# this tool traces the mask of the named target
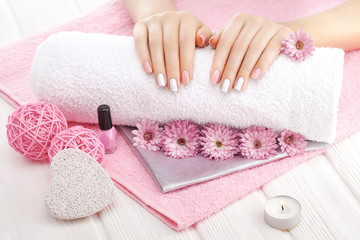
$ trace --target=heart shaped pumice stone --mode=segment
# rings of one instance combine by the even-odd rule
[[[87,153],[77,149],[68,148],[61,151],[55,155],[51,163],[50,169],[51,173],[51,180],[50,185],[45,197],[45,204],[49,213],[56,218],[65,220],[83,218],[94,214],[100,211],[110,204],[115,199],[115,187],[109,176],[99,163]]]

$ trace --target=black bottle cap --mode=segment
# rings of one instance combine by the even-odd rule
[[[98,106],[97,110],[98,116],[99,128],[102,130],[108,130],[112,128],[113,127],[111,117],[110,111],[110,107],[108,105],[104,104],[99,106]]]

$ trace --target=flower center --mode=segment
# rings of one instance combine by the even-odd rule
[[[143,139],[147,141],[152,139],[153,138],[153,134],[150,132],[145,132],[143,137],[145,138]]]
[[[293,143],[294,139],[293,135],[289,136],[285,138],[285,143],[289,145]]]
[[[220,141],[216,141],[216,146],[219,148],[223,145]]]
[[[253,144],[255,148],[255,149],[259,149],[261,146],[261,142],[257,140],[257,142],[256,140]]]
[[[303,49],[304,45],[301,41],[297,41],[296,46],[297,49],[299,50]]]
[[[183,146],[186,144],[186,140],[183,138],[179,138],[177,141],[178,145]]]

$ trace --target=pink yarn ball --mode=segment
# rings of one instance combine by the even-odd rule
[[[105,157],[105,149],[103,143],[101,143],[97,134],[93,131],[89,129],[85,128],[81,126],[75,126],[63,131],[59,133],[54,137],[48,150],[48,154],[51,161],[54,156],[59,152],[64,149],[71,148],[79,149],[86,153],[87,153],[91,156],[101,164],[103,164]]]
[[[67,129],[67,122],[62,112],[53,104],[45,102],[34,102],[22,106],[14,111],[8,118],[8,122],[6,126],[7,130],[7,136],[10,146],[27,158],[34,160],[42,160],[48,158],[47,151],[54,136],[58,133],[66,129]]]

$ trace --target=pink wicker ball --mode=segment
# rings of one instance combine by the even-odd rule
[[[101,143],[97,134],[93,131],[89,129],[85,128],[81,126],[75,126],[61,132],[54,137],[48,150],[48,154],[51,161],[54,156],[59,152],[64,149],[69,148],[73,148],[81,150],[86,153],[87,153],[91,156],[101,164],[103,164],[105,157],[105,149],[103,143]]]
[[[8,118],[8,122],[6,126],[7,130],[7,135],[8,141],[11,147],[24,156],[29,159],[36,160],[43,160],[48,158],[47,150],[50,145],[51,141],[57,133],[67,129],[67,122],[62,112],[53,104],[45,102],[34,102],[22,106],[14,111]]]

